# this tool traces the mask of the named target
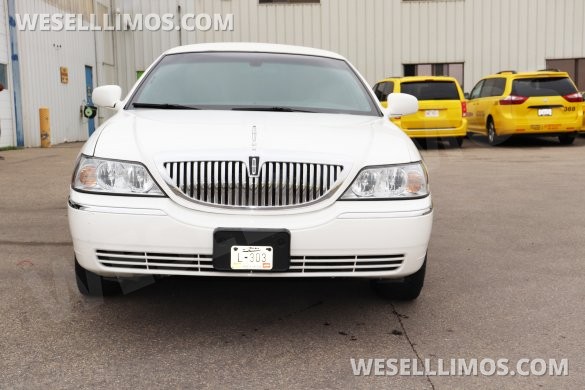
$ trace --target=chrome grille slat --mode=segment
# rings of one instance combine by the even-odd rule
[[[172,274],[182,271],[189,272],[216,272],[221,275],[222,271],[214,271],[213,262],[211,255],[187,253],[171,253],[137,252],[102,250],[97,250],[96,255],[99,262],[102,266],[116,269],[123,268],[142,270],[168,271]],[[311,273],[328,273],[332,272],[345,274],[354,273],[388,272],[398,270],[402,265],[405,259],[405,254],[389,254],[383,255],[333,256],[291,256],[288,274]]]
[[[290,262],[290,268],[289,272],[311,273],[312,272],[339,272],[354,273],[384,271],[393,271],[399,269],[404,261],[404,255],[400,254],[394,255],[374,255],[352,256],[292,256]]]
[[[129,252],[102,250],[97,250],[96,255],[99,262],[106,267],[139,269],[148,270],[187,271],[197,271],[213,269],[212,258],[210,255],[187,254],[143,252]]]
[[[179,162],[167,162],[163,164],[165,172],[177,190],[192,200],[222,206],[271,208],[293,206],[316,201],[330,192],[339,179],[343,169],[342,165],[292,162],[282,162],[268,161],[261,164],[257,177],[250,177],[246,163],[239,161],[183,161]]]

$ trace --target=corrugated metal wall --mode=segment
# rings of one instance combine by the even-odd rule
[[[88,136],[87,120],[81,117],[80,108],[86,97],[85,65],[91,66],[93,70],[93,81],[95,86],[116,81],[113,60],[113,50],[110,42],[112,33],[85,31],[22,31],[18,33],[21,69],[23,105],[23,128],[25,139],[25,146],[40,146],[38,109],[44,106],[50,108],[51,122],[51,139],[54,144],[73,141],[87,140]],[[69,6],[64,9],[56,8],[53,4],[64,5],[64,0],[18,0],[16,4],[18,13],[50,13],[67,12],[87,14],[88,9],[93,10],[93,0],[84,0],[76,2],[68,1]],[[67,85],[60,82],[60,67],[67,67],[69,79]],[[105,1],[105,6],[108,13],[109,1]]]
[[[544,68],[548,59],[585,57],[585,0],[440,0],[407,1],[399,0],[321,0],[320,4],[260,4],[255,0],[20,0],[16,2],[17,12],[40,13],[62,12],[77,12],[87,14],[89,9],[99,15],[113,11],[133,15],[137,13],[176,14],[176,20],[186,13],[234,14],[234,30],[226,32],[209,31],[105,32],[19,32],[19,38],[23,94],[23,123],[26,147],[40,145],[38,107],[47,106],[51,109],[52,138],[54,143],[87,139],[88,134],[86,120],[81,118],[79,110],[85,95],[85,64],[94,67],[94,86],[118,82],[126,93],[136,79],[137,71],[143,71],[164,50],[182,44],[224,41],[254,41],[311,46],[339,52],[357,66],[371,84],[386,76],[403,74],[403,64],[432,63],[464,63],[464,87],[468,92],[482,75],[505,69],[529,70]],[[0,94],[0,124],[3,129],[12,128],[10,93],[4,92]],[[2,0],[0,19],[0,61],[9,59],[6,47],[5,4]],[[69,84],[60,84],[59,66],[66,66],[69,70]],[[3,131],[0,145],[15,143],[13,131]]]
[[[7,5],[5,0],[0,0],[0,64],[6,64],[7,77],[9,84],[4,86],[6,89],[0,93],[0,147],[7,146],[11,146],[15,144],[13,123],[12,104],[12,96],[10,93],[12,87],[10,83],[9,54],[9,42],[7,22]]]
[[[92,32],[61,32],[21,31],[18,35],[20,56],[23,105],[23,128],[26,146],[40,146],[38,109],[44,106],[49,108],[51,117],[51,139],[53,143],[60,143],[87,139],[87,127],[80,115],[80,107],[85,97],[85,65],[95,66],[95,46]],[[16,2],[17,12],[54,13],[61,11],[42,0],[21,0]],[[69,76],[68,85],[60,82],[60,66],[68,67]]]
[[[388,0],[321,0],[321,4],[258,4],[258,0],[174,0],[166,1],[114,0],[115,7],[126,13],[176,13],[180,5],[182,13],[234,13],[234,31],[230,32],[122,32],[117,35],[119,59],[123,61],[118,75],[125,92],[133,84],[137,70],[144,70],[163,50],[181,44],[222,41],[255,41],[312,46],[339,52],[356,65],[370,83],[389,75],[402,75],[404,63],[436,63],[463,62],[465,66],[464,86],[467,91],[483,75],[504,69],[530,70],[544,68],[546,59],[554,58],[585,57],[585,32],[584,28],[585,0],[434,0],[418,1]]]

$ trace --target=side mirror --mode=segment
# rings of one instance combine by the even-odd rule
[[[106,86],[101,86],[94,89],[92,95],[92,100],[95,105],[99,107],[110,108],[115,108],[117,103],[119,103],[121,99],[122,91],[120,87],[116,85],[104,85]]]
[[[464,94],[464,98],[468,100],[469,98],[470,100],[470,94],[469,92],[465,92]]]
[[[389,117],[397,117],[412,114],[417,112],[419,107],[417,98],[409,94],[399,93],[390,93],[387,98],[387,107],[386,115]]]

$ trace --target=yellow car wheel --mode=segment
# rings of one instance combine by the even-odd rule
[[[449,143],[452,148],[461,148],[463,143],[464,137],[451,137],[453,138],[449,138]]]
[[[571,145],[575,141],[576,135],[575,133],[570,133],[572,134],[563,134],[558,137],[561,144],[564,145]]]
[[[499,138],[497,134],[496,128],[493,120],[490,118],[487,123],[487,132],[488,142],[491,146],[495,146],[499,144],[500,144]]]

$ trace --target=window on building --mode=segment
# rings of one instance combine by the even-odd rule
[[[137,80],[141,78],[144,73],[144,70],[137,70],[136,72],[136,76]]]
[[[463,89],[464,63],[434,63],[432,64],[404,64],[404,76],[446,76],[455,77]]]
[[[2,84],[5,90],[6,89],[8,88],[7,71],[7,65],[5,64],[0,63],[0,84]]]
[[[574,58],[572,59],[546,59],[546,65],[547,69],[556,69],[567,72],[573,80],[577,86],[580,91],[585,91],[585,58]]]
[[[311,3],[320,3],[320,0],[259,0],[259,4],[292,4]]]

